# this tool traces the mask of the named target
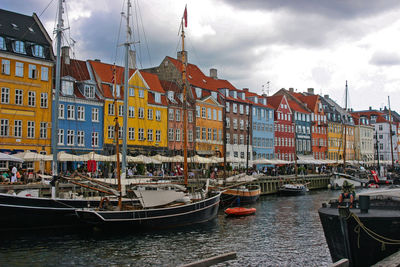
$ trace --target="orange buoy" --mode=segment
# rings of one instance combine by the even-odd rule
[[[233,208],[228,208],[225,210],[225,214],[229,216],[242,216],[251,215],[255,213],[257,209],[253,208],[235,207]]]

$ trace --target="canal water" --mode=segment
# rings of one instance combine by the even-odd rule
[[[130,234],[126,233],[112,234],[107,234],[96,232],[58,232],[53,231],[25,233],[17,236],[12,234],[0,238],[0,266],[176,266],[229,252],[237,252],[237,259],[222,263],[217,266],[327,266],[332,263],[317,211],[323,202],[338,195],[338,191],[319,190],[309,192],[305,195],[288,197],[270,196],[264,196],[253,206],[257,208],[256,215],[238,218],[227,218],[221,209],[217,218],[211,222],[178,230]]]

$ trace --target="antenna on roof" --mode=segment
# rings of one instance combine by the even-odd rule
[[[270,86],[270,81],[267,81],[266,83],[266,92],[267,96],[269,96]],[[265,88],[264,87],[265,85],[262,85],[262,93],[264,96],[265,92]]]

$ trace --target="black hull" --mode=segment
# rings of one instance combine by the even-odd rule
[[[92,207],[98,207],[101,201],[91,200],[54,199],[48,198],[24,197],[5,194],[0,194],[0,231],[24,229],[39,229],[63,227],[77,227],[84,226],[76,215],[75,210],[77,208]]]
[[[120,230],[129,231],[150,230],[165,229],[191,225],[206,222],[211,220],[217,216],[218,208],[220,200],[220,193],[212,197],[195,203],[187,204],[180,206],[164,208],[142,210],[124,211],[97,211],[90,209],[75,210],[81,220],[86,223],[105,230],[112,230],[116,231]]]
[[[257,202],[258,198],[259,200],[260,195],[248,196],[242,196],[227,194],[222,193],[221,196],[221,200],[220,204],[223,206],[228,206],[237,205],[239,202],[241,206],[242,205],[251,204]],[[239,197],[239,201],[238,199]]]
[[[338,209],[332,208],[320,208],[318,212],[320,217],[326,239],[331,255],[333,263],[346,257],[350,262],[350,266],[370,266],[396,252],[400,249],[400,245],[394,245],[386,244],[383,248],[382,243],[373,238],[360,228],[358,222],[352,217],[345,219],[339,215]],[[359,217],[360,221],[368,228],[381,236],[396,240],[400,240],[400,211],[396,210],[378,210],[370,209],[368,214],[361,214],[358,209],[350,210]]]
[[[279,189],[279,191],[278,191],[280,195],[287,196],[291,196],[304,195],[306,192],[305,188],[304,190],[295,190],[283,189]]]

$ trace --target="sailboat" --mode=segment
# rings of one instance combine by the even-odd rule
[[[97,207],[103,204],[104,198],[100,197],[80,198],[76,198],[72,195],[62,198],[56,196],[55,183],[58,178],[57,159],[58,113],[58,108],[55,108],[53,113],[52,132],[53,164],[52,197],[50,198],[33,196],[29,194],[12,194],[0,193],[0,230],[36,228],[73,227],[85,225],[76,217],[75,208],[92,207]],[[59,0],[58,7],[57,44],[56,78],[55,89],[54,106],[58,107],[58,100],[61,83],[61,39],[63,28],[63,22],[62,17],[63,11],[62,0]],[[97,188],[81,184],[78,185],[98,190],[110,196],[108,201],[110,205],[117,204],[119,201],[127,204],[134,205],[140,201],[136,199],[115,199],[120,193],[106,185],[97,183]]]
[[[134,191],[135,195],[140,198],[140,203],[136,205],[122,205],[121,200],[117,207],[111,205],[106,208],[90,208],[76,209],[76,213],[81,221],[102,229],[127,229],[133,231],[145,229],[150,230],[168,228],[190,225],[208,221],[216,217],[219,205],[221,192],[209,191],[207,187],[198,194],[190,195],[185,192],[186,188],[172,187],[172,185],[167,185],[165,189],[159,190],[147,190],[138,186]],[[186,67],[183,53],[182,64],[183,96],[184,110],[184,177],[185,187],[188,183],[187,150],[187,142],[186,123],[187,119],[186,100]],[[185,6],[185,10],[181,22],[182,51],[184,51],[184,28],[187,27],[187,10]],[[127,27],[129,27],[129,13],[130,1],[127,2]],[[128,68],[127,60],[125,60],[125,69]],[[127,41],[126,49],[129,50],[129,42]],[[125,78],[125,85],[127,86],[128,77]],[[166,196],[168,196],[169,201],[166,201]],[[119,180],[121,176],[117,176]],[[126,57],[129,54],[125,53]]]

